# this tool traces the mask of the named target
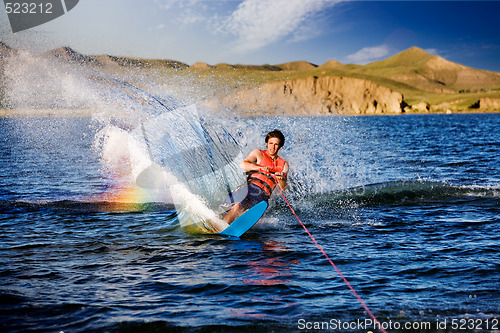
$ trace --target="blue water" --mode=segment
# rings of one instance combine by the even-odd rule
[[[370,318],[355,297],[324,258],[279,196],[274,197],[264,219],[239,240],[190,233],[180,227],[173,206],[165,202],[111,202],[106,195],[117,191],[114,177],[102,164],[102,152],[95,143],[101,124],[88,118],[21,118],[0,120],[0,320],[1,332],[178,331],[239,331],[292,332],[321,327],[329,331],[378,331],[370,326],[335,329],[339,322],[350,323]],[[500,189],[500,114],[478,115],[417,115],[366,117],[311,117],[223,119],[245,153],[262,144],[262,135],[270,129],[281,128],[288,139],[281,153],[290,163],[292,170],[286,196],[311,233],[382,324],[414,324],[414,331],[473,331],[498,331],[500,327],[500,262],[499,257]]]

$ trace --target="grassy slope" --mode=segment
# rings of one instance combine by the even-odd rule
[[[190,69],[184,64],[176,61],[105,56],[83,56],[70,49],[62,48],[54,51],[65,57],[92,58],[90,64],[96,66],[101,70],[122,76],[137,82],[130,82],[142,87],[143,83],[150,81],[160,85],[167,85],[181,98],[196,100],[212,98],[259,86],[265,83],[271,82],[304,78],[314,76],[341,76],[368,80],[402,93],[407,104],[413,105],[423,101],[433,105],[444,104],[448,109],[450,103],[456,109],[466,109],[483,97],[500,98],[500,74],[467,69],[487,77],[489,85],[456,86],[452,84],[459,70],[466,67],[446,61],[417,48],[411,48],[387,59],[366,65],[344,65],[337,63],[330,68],[326,66],[317,67],[303,61],[273,66],[269,65],[253,66],[220,64],[207,69]],[[427,64],[436,60],[443,67],[436,70]],[[291,68],[296,70],[279,70],[284,68]],[[147,80],[140,79],[147,76]]]
[[[170,80],[177,82],[181,91],[180,95],[187,90],[189,95],[196,94],[202,99],[229,94],[234,92],[259,86],[265,83],[304,78],[314,76],[338,76],[362,79],[370,81],[402,93],[406,101],[410,106],[424,101],[431,105],[448,104],[455,105],[451,108],[464,110],[476,102],[482,97],[500,98],[500,85],[486,87],[484,92],[474,88],[468,93],[459,93],[459,88],[447,87],[452,92],[442,93],[421,89],[411,84],[391,79],[391,75],[413,74],[414,69],[408,69],[403,66],[390,68],[378,63],[371,66],[345,65],[332,69],[317,68],[300,71],[280,71],[256,70],[241,68],[215,68],[200,70],[191,70],[154,69],[150,69],[155,82],[160,84],[164,81]]]
[[[298,71],[258,71],[241,69],[197,71],[189,73],[189,75],[197,75],[199,79],[203,79],[219,83],[220,86],[230,85],[235,90],[246,89],[268,82],[296,79],[313,76],[341,76],[368,80],[402,93],[405,97],[405,101],[411,105],[426,102],[432,105],[440,105],[444,107],[464,110],[476,102],[482,97],[500,98],[500,74],[470,69],[468,70],[488,77],[488,82],[499,82],[493,84],[458,86],[451,84],[456,78],[458,72],[466,67],[446,61],[417,48],[412,48],[388,59],[363,66],[357,65],[341,65],[335,68],[325,68],[319,67]],[[443,68],[435,70],[428,65],[432,60],[439,60],[444,63]],[[187,71],[179,75],[187,75]],[[226,88],[225,93],[230,93]]]

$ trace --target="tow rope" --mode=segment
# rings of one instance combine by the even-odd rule
[[[374,321],[375,325],[377,325],[381,332],[387,333],[378,320],[366,304],[352,286],[342,273],[326,253],[320,245],[309,231],[305,225],[298,216],[288,201],[281,188],[275,176],[273,175],[276,181],[278,189],[279,189],[284,200],[290,209],[293,214],[299,222],[311,239],[333,267],[351,291],[368,314]]]

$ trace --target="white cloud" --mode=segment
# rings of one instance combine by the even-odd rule
[[[227,19],[223,21],[218,30],[227,33],[237,36],[236,49],[243,52],[259,49],[287,36],[292,35],[295,40],[304,40],[316,36],[318,32],[312,31],[308,32],[304,27],[309,19],[313,19],[315,15],[328,7],[335,5],[339,0],[245,0],[238,7]]]
[[[359,64],[365,64],[382,59],[389,55],[390,51],[388,45],[381,45],[373,47],[367,47],[363,48],[355,53],[348,56],[346,58],[347,61],[352,63]]]
[[[149,28],[148,31],[155,31],[162,30],[166,27],[165,26],[164,24],[159,24],[157,25]]]
[[[207,19],[204,14],[195,11],[191,9],[187,9],[181,13],[180,14],[177,18],[177,22],[181,23],[182,24],[189,25],[203,22]]]
[[[208,9],[207,2],[202,0],[154,0],[157,4],[159,9],[160,9],[171,15],[171,19],[177,24],[184,25],[191,25],[203,22],[207,20],[207,15]]]

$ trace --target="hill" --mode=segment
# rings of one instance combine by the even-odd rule
[[[334,114],[376,114],[409,112],[500,111],[500,73],[479,70],[449,61],[439,56],[432,55],[417,47],[413,47],[384,60],[364,65],[343,64],[333,59],[319,66],[306,61],[298,61],[272,65],[250,65],[221,63],[214,65],[198,62],[191,66],[175,60],[134,58],[108,55],[84,55],[68,47],[63,47],[45,53],[50,57],[63,61],[93,68],[119,76],[125,74],[128,79],[134,76],[129,73],[147,74],[148,80],[137,80],[139,85],[149,82],[162,85],[167,81],[175,97],[203,102],[227,104],[245,114],[255,112],[250,109],[257,106],[264,114],[266,109],[277,111],[282,108],[275,103],[281,103],[297,114],[319,113]],[[16,52],[0,41],[0,65],[5,62],[5,56]]]
[[[318,68],[326,69],[330,68],[331,69],[339,68],[339,67],[343,66],[343,64],[335,60],[330,60],[319,66]]]
[[[432,55],[417,47],[413,47],[387,59],[365,65],[344,65],[333,59],[319,66],[303,61],[275,65],[283,70],[272,75],[263,71],[243,74],[255,85],[249,87],[244,85],[240,79],[240,90],[217,100],[224,106],[239,110],[243,113],[253,114],[257,108],[263,112],[268,108],[270,114],[276,114],[282,105],[288,105],[288,109],[296,110],[295,114],[347,114],[373,114],[415,112],[457,112],[500,111],[500,73],[479,70],[449,61],[439,56]],[[279,91],[284,95],[278,98]],[[236,106],[235,99],[240,105]],[[397,109],[394,105],[401,105]],[[241,105],[247,105],[246,109]]]
[[[172,69],[185,69],[189,67],[188,65],[178,61],[172,60],[145,59],[141,59],[126,57],[120,57],[105,55],[96,57],[96,58],[101,66],[111,63],[111,64],[115,64],[121,67],[144,68],[158,67]],[[106,61],[102,60],[106,57]]]
[[[213,67],[208,64],[203,62],[197,62],[190,66],[189,65],[189,69],[197,70],[200,69],[204,70],[205,69],[209,69]]]
[[[469,89],[480,89],[500,85],[500,74],[471,68],[446,60],[439,56],[431,55],[418,47],[413,47],[387,59],[357,68],[354,72],[369,75],[382,77],[407,84],[421,90],[440,93],[451,93]]]
[[[48,52],[46,53],[50,56],[60,59],[64,61],[80,63],[91,63],[95,61],[94,57],[84,55],[80,53],[77,52],[69,47],[60,47],[62,48],[55,49]]]
[[[142,68],[159,67],[175,69],[184,69],[189,67],[185,64],[178,61],[170,60],[145,59],[126,57],[122,57],[107,55],[102,55],[94,56],[84,55],[68,47],[61,47],[47,52],[47,55],[52,56],[61,60],[69,62],[91,65],[101,67],[117,68],[121,67],[128,68]]]
[[[294,62],[290,62],[277,65],[275,66],[281,68],[282,70],[291,71],[302,71],[307,70],[314,69],[319,66],[305,61],[298,61]]]

